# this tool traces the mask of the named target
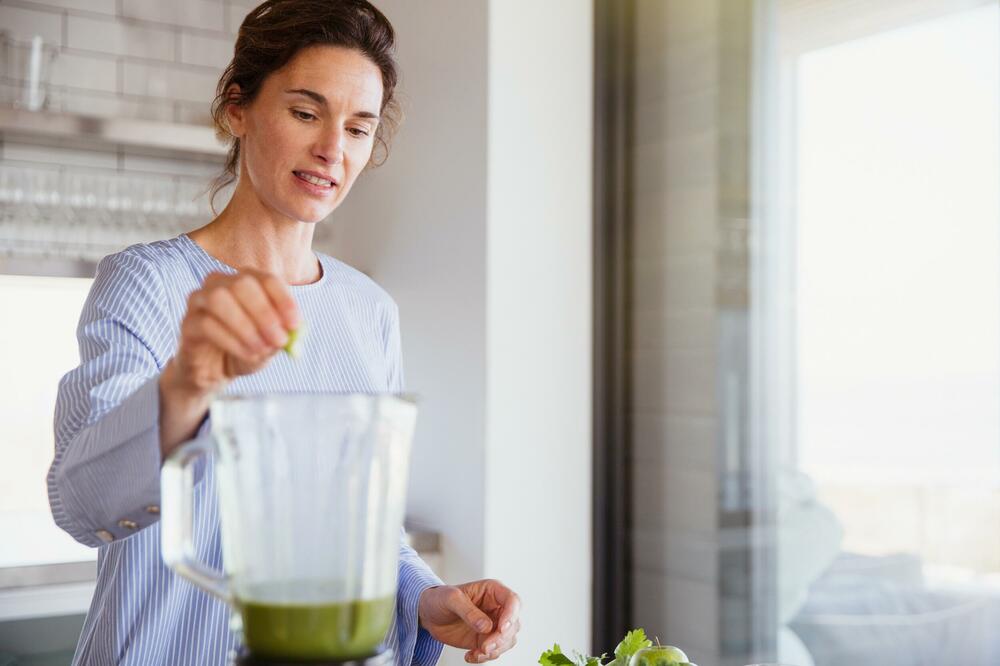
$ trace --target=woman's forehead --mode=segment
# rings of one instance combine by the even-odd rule
[[[383,92],[381,72],[370,59],[358,51],[335,46],[313,46],[302,50],[271,77],[275,90],[278,94],[306,90],[316,93],[331,105],[344,104],[363,107],[377,113],[379,109]]]

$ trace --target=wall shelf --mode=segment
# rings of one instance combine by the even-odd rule
[[[13,136],[74,139],[105,148],[112,146],[147,154],[200,159],[223,160],[227,151],[227,146],[217,141],[213,127],[123,118],[109,118],[42,111],[34,111],[8,106],[0,106],[0,133]]]

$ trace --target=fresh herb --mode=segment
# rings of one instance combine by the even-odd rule
[[[571,657],[564,654],[558,644],[553,645],[553,649],[544,651],[537,662],[543,666],[627,666],[632,655],[642,648],[652,646],[652,641],[648,640],[643,629],[639,628],[629,632],[615,649],[615,658],[609,662],[605,662],[607,655],[603,654],[599,657],[584,655],[574,651]]]
[[[611,663],[615,666],[627,666],[631,656],[641,649],[652,646],[652,642],[646,636],[643,628],[638,628],[628,633],[615,649],[615,660]]]

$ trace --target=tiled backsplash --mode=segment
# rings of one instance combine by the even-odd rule
[[[45,44],[59,49],[51,71],[51,109],[87,114],[191,123],[208,123],[210,105],[219,75],[231,56],[235,34],[244,16],[256,3],[229,0],[79,0],[4,0],[0,6],[0,25],[10,38],[26,47],[37,34]],[[25,72],[6,72],[7,77],[27,78]]]
[[[231,57],[236,32],[244,16],[258,0],[0,0],[0,28],[7,40],[0,103],[23,106],[32,40],[39,36],[51,63],[41,79],[48,81],[44,110],[94,116],[201,125],[210,125],[210,108],[219,76]],[[221,158],[166,159],[144,156],[141,150],[69,140],[33,138],[0,134],[0,255],[11,252],[11,238],[23,238],[25,228],[32,229],[33,242],[44,249],[47,237],[65,241],[61,250],[52,245],[51,254],[65,254],[65,245],[91,238],[120,238],[122,245],[192,228],[212,219],[206,196],[198,197],[193,207],[187,198],[204,189],[221,167]],[[149,223],[156,216],[132,214],[151,204],[141,198],[157,180],[173,193],[158,198],[174,202],[158,224]],[[74,215],[74,188],[79,189],[82,171],[95,184],[97,205],[84,206],[82,214]],[[111,249],[100,245],[81,252],[92,258]],[[112,209],[101,212],[110,201]]]

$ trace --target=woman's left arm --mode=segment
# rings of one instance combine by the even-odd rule
[[[437,663],[444,646],[419,625],[419,602],[424,590],[445,585],[407,542],[404,531],[401,527],[400,538],[397,603],[397,611],[399,638],[399,648],[408,659],[404,659],[403,663],[432,666]],[[404,390],[398,306],[390,300],[383,323],[383,334],[385,354],[386,385],[389,392],[401,394]]]

